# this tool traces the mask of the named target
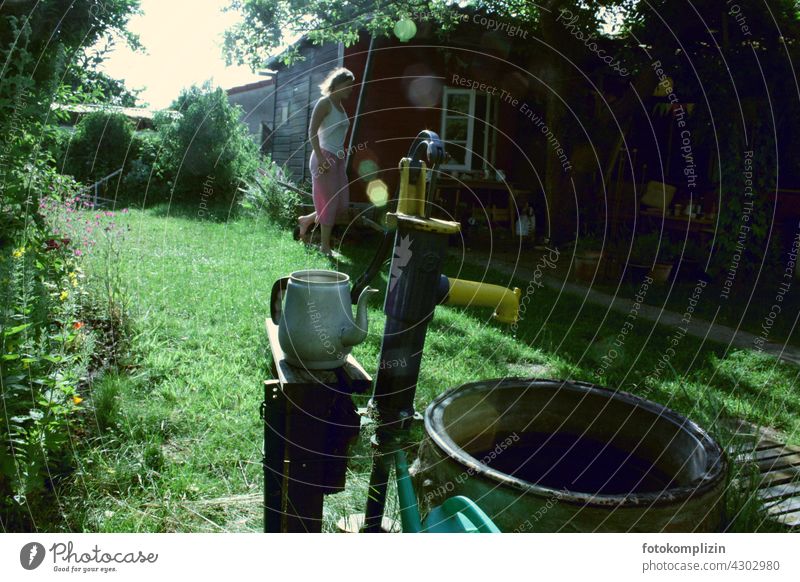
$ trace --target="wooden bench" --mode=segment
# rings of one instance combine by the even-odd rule
[[[289,365],[278,341],[278,327],[267,317],[266,329],[271,351],[273,379],[265,381],[261,415],[264,422],[264,532],[320,532],[322,528],[323,496],[344,490],[349,446],[359,435],[360,421],[350,395],[365,392],[372,387],[372,379],[351,354],[343,366],[334,370],[308,370]]]

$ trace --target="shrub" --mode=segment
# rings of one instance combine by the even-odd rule
[[[183,92],[172,106],[181,111],[181,117],[172,121],[160,116],[157,122],[163,145],[163,165],[164,173],[171,183],[175,198],[199,202],[202,196],[204,183],[211,177],[214,183],[214,199],[207,202],[230,204],[234,199],[241,181],[252,177],[260,162],[260,156],[257,144],[250,138],[247,128],[240,120],[240,109],[230,104],[224,91],[219,88],[211,90],[209,83],[201,87],[195,87]]]
[[[66,154],[65,170],[80,181],[91,184],[122,168],[133,159],[131,151],[134,139],[134,125],[128,118],[119,113],[99,111],[84,116],[78,124]]]
[[[117,199],[118,203],[120,199],[142,205],[151,200],[162,200],[168,190],[164,177],[163,160],[160,156],[161,140],[160,134],[149,130],[137,132],[134,136],[131,150],[134,158],[132,162],[127,165],[121,183],[121,192]]]
[[[285,228],[293,228],[296,223],[299,207],[302,201],[300,195],[292,190],[281,185],[278,180],[286,182],[284,174],[278,165],[270,161],[266,166],[261,169],[253,179],[249,181],[245,192],[239,203],[246,214],[264,214],[274,223]]]
[[[82,292],[80,261],[67,238],[56,239],[48,230],[31,224],[17,247],[0,255],[0,275],[4,280],[1,302],[5,307],[0,316],[0,374],[4,411],[8,422],[0,424],[0,501],[0,515],[17,527],[19,518],[30,512],[29,506],[45,491],[46,484],[60,473],[69,461],[68,437],[73,430],[82,399],[78,391],[80,379],[85,376],[88,363],[87,349],[91,344],[81,339],[85,332],[79,324],[78,309]]]
[[[0,520],[13,529],[28,529],[27,516],[39,514],[47,507],[44,494],[71,466],[69,435],[83,432],[82,413],[90,372],[108,364],[109,353],[113,358],[126,330],[127,303],[113,271],[119,257],[105,250],[113,245],[102,245],[100,259],[104,265],[102,292],[91,293],[80,266],[94,248],[97,237],[118,238],[113,212],[88,212],[68,186],[75,182],[56,174],[44,173],[38,182],[46,184],[46,177],[57,179],[43,190],[54,193],[38,202],[37,220],[28,221],[26,228],[16,233],[15,246],[0,252],[0,303],[5,307],[0,313],[0,386],[7,423],[0,424]],[[104,349],[94,350],[100,340]]]
[[[670,240],[667,235],[657,232],[637,235],[633,242],[630,259],[630,264],[649,265],[658,260],[659,263],[664,263],[671,262],[675,257],[675,246]]]

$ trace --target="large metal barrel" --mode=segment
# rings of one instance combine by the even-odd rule
[[[719,531],[723,520],[727,462],[722,448],[694,422],[658,404],[624,392],[614,391],[587,383],[549,380],[505,379],[469,383],[442,394],[425,411],[425,437],[413,469],[421,506],[430,509],[453,495],[464,495],[475,501],[504,532],[628,532],[660,532]]]

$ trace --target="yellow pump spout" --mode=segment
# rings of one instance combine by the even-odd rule
[[[519,304],[522,292],[517,288],[509,289],[501,286],[453,278],[448,278],[449,284],[449,291],[444,303],[448,305],[491,307],[495,308],[494,316],[500,323],[513,324],[518,320]]]

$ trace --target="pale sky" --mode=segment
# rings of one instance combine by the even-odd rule
[[[183,88],[213,78],[214,84],[226,88],[265,79],[250,71],[249,66],[226,67],[222,55],[223,31],[239,19],[238,13],[222,13],[222,8],[228,4],[227,0],[141,0],[143,14],[130,18],[128,29],[138,34],[146,54],[136,54],[119,42],[102,67],[109,76],[124,80],[128,89],[147,87],[139,98],[154,108],[166,108]]]

